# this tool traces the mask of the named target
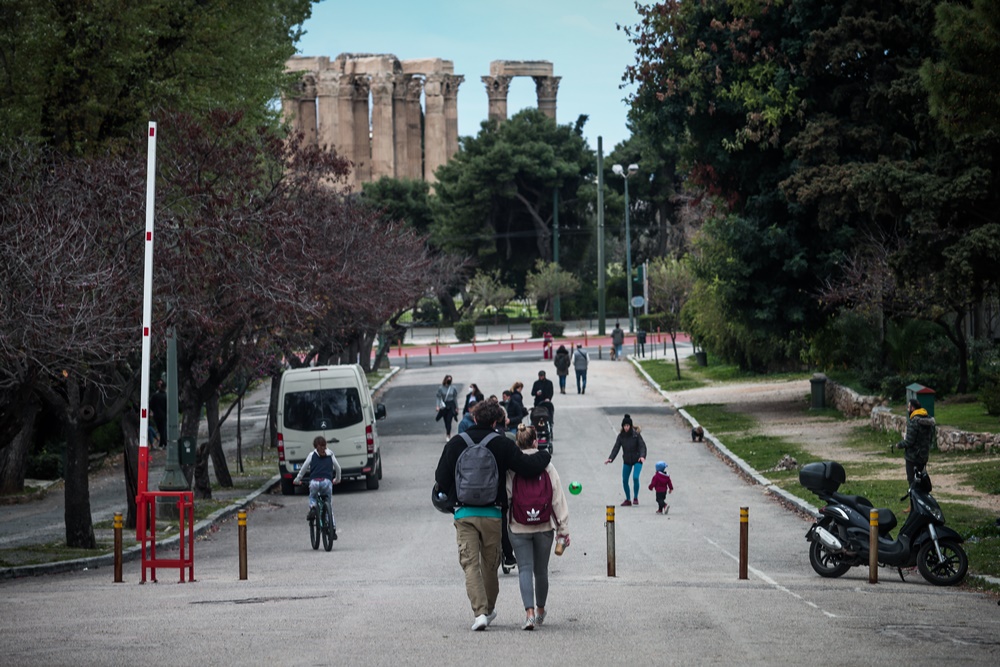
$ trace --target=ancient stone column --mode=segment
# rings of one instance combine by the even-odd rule
[[[317,88],[318,143],[328,150],[335,149],[340,155],[346,155],[339,144],[339,129],[338,125],[339,113],[338,99],[341,73],[330,70],[324,70],[319,73]]]
[[[422,79],[413,76],[409,81],[406,90],[406,118],[407,162],[406,178],[414,180],[420,180],[424,179],[423,160],[423,122],[421,106],[421,96],[423,91],[424,83]]]
[[[488,110],[488,119],[495,119],[499,122],[503,122],[507,117],[507,97],[510,83],[513,78],[509,76],[499,75],[497,76],[482,76],[481,79],[485,85],[489,101]]]
[[[304,134],[304,144],[309,145],[315,145],[317,141],[316,97],[317,89],[315,75],[309,74],[302,79],[302,90],[298,105],[298,129]]]
[[[353,109],[355,89],[352,75],[342,75],[339,80],[337,95],[337,137],[335,142],[339,153],[352,163],[356,162],[354,142],[354,124]]]
[[[551,119],[556,120],[556,110],[557,94],[559,83],[562,77],[546,76],[533,76],[536,87],[537,103],[538,109]]]
[[[425,180],[431,183],[435,182],[434,171],[447,161],[447,142],[446,121],[444,107],[444,93],[445,79],[447,75],[439,73],[428,74],[424,88],[425,108],[424,148],[425,152]]]
[[[388,73],[380,73],[373,76],[371,82],[372,101],[371,122],[371,143],[372,147],[371,180],[375,181],[384,176],[393,177],[395,172],[395,148],[393,118],[393,91],[394,87],[393,76]]]
[[[400,179],[412,178],[409,176],[407,124],[407,92],[411,77],[410,75],[395,75],[392,99],[393,105],[394,160],[394,177]]]
[[[361,76],[356,76],[353,81],[354,85],[353,103],[354,135],[355,177],[354,181],[356,185],[371,180],[371,149],[369,115],[369,101],[370,83],[367,77]]]
[[[444,112],[446,123],[446,161],[458,152],[458,140],[457,99],[458,89],[465,77],[461,75],[445,75],[443,89],[444,105]]]

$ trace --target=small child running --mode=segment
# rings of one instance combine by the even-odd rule
[[[648,488],[655,491],[656,495],[656,501],[658,505],[657,514],[667,514],[670,508],[669,504],[665,500],[667,493],[673,493],[673,487],[672,482],[667,470],[667,465],[664,461],[660,461],[655,464],[655,473]]]

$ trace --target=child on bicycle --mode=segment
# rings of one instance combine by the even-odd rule
[[[332,521],[333,539],[337,539],[335,519],[333,517],[332,490],[333,484],[339,484],[341,480],[341,466],[332,452],[328,450],[326,438],[318,435],[313,441],[314,450],[307,457],[293,483],[301,486],[303,476],[309,473],[309,512],[306,519],[312,519],[316,517],[316,510],[317,498],[321,494],[326,498]]]

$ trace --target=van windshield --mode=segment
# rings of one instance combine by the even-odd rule
[[[318,431],[330,429],[341,429],[363,422],[363,417],[360,398],[357,388],[349,387],[304,391],[285,394],[283,409],[285,428],[302,431]]]

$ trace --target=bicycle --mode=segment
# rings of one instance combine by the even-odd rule
[[[309,518],[310,534],[311,543],[314,550],[318,550],[322,536],[323,548],[328,552],[332,550],[332,543],[334,539],[334,532],[332,511],[327,501],[325,494],[319,494],[317,498],[317,513]]]

